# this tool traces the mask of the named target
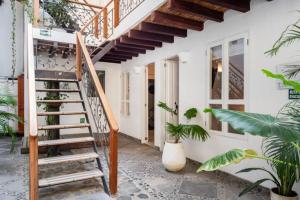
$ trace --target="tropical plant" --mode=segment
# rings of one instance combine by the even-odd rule
[[[0,137],[7,136],[11,136],[12,140],[11,144],[11,148],[10,150],[12,153],[15,147],[16,139],[16,134],[12,127],[9,125],[9,121],[11,120],[16,121],[21,121],[21,119],[16,115],[10,112],[4,111],[5,110],[0,110]],[[0,97],[0,107],[8,107],[12,108],[16,106],[17,102],[16,101],[12,96],[7,95],[5,96]]]
[[[198,170],[198,172],[205,171],[212,171],[231,164],[238,163],[245,159],[251,159],[255,158],[267,160],[275,174],[263,168],[258,167],[252,168],[246,168],[236,173],[242,173],[257,170],[266,172],[271,177],[258,180],[251,184],[239,194],[240,196],[250,191],[265,181],[272,181],[277,187],[275,192],[283,196],[292,196],[296,194],[292,191],[294,183],[300,180],[300,100],[293,100],[285,105],[279,112],[277,116],[274,117],[270,115],[242,112],[220,109],[205,109],[205,112],[209,112],[221,121],[228,123],[239,132],[265,137],[262,147],[264,155],[260,155],[252,149],[235,149],[213,158],[203,163]],[[288,46],[300,40],[300,19],[297,22],[287,27],[273,46],[271,50],[267,51],[266,54],[273,56],[277,54],[282,47]],[[280,80],[284,85],[297,91],[300,91],[300,82],[293,80],[300,72],[300,65],[290,65],[284,74],[274,74],[266,69],[262,72],[268,77]]]
[[[204,141],[208,139],[209,135],[204,128],[196,124],[174,124],[167,122],[166,124],[166,128],[169,134],[175,138],[175,143],[179,143],[180,139],[185,139],[189,137],[193,139]],[[184,114],[185,117],[189,120],[196,117],[199,111],[195,108],[189,108]],[[177,110],[175,109],[170,108],[167,104],[163,102],[159,102],[158,106],[166,111],[172,113],[170,114],[175,115],[177,116],[178,114]]]

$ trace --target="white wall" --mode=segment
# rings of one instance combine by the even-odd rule
[[[11,36],[12,26],[12,13],[10,3],[10,1],[5,0],[0,7],[0,63],[0,76],[10,76],[11,78],[12,72],[11,68],[12,64]],[[16,70],[15,77],[24,72],[23,71],[23,33],[24,35],[23,28],[23,20],[24,18],[23,9],[20,3],[16,1],[16,58]]]
[[[136,68],[141,67],[141,68],[150,63],[155,62],[156,80],[155,97],[156,105],[159,100],[164,100],[163,77],[163,60],[186,51],[190,52],[190,60],[186,63],[180,63],[179,91],[180,97],[179,102],[180,108],[179,113],[180,117],[186,109],[192,107],[197,107],[200,111],[207,107],[206,100],[206,82],[208,81],[205,51],[208,45],[213,42],[242,33],[248,34],[249,38],[249,60],[247,64],[248,70],[248,88],[247,111],[271,114],[276,114],[280,107],[288,101],[287,90],[279,90],[275,81],[267,78],[261,72],[262,67],[276,72],[275,65],[299,61],[298,53],[295,46],[282,50],[278,56],[272,58],[264,55],[264,52],[269,49],[285,28],[299,18],[299,14],[295,10],[300,7],[300,1],[296,0],[289,0],[288,5],[286,0],[279,0],[270,2],[259,0],[251,0],[251,11],[247,13],[241,13],[233,11],[229,11],[225,13],[225,20],[221,23],[209,22],[205,23],[205,28],[203,32],[188,31],[188,38],[175,38],[174,44],[168,44],[164,43],[162,48],[158,48],[154,51],[149,51],[144,55],[122,64],[122,71],[131,71],[130,84],[130,110],[131,116],[120,118],[121,131],[140,140],[144,132],[144,106],[145,101],[144,96],[144,73],[136,73]],[[204,143],[191,140],[184,141],[187,157],[200,162],[207,160],[213,156],[234,148],[250,148],[260,151],[262,138],[248,135],[241,139],[237,139],[223,136],[211,133],[211,138]],[[155,139],[156,137],[155,145],[161,147],[163,143],[163,112],[156,108],[155,115]],[[263,161],[255,160],[251,160],[222,169],[227,172],[233,174],[240,169],[247,167],[267,164]],[[258,173],[239,174],[240,177],[253,181],[265,175]],[[202,113],[197,122],[202,125],[204,124],[204,114]],[[300,186],[298,185],[296,190],[300,193]]]

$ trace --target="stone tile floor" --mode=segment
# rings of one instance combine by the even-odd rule
[[[158,151],[146,145],[142,145],[135,141],[126,137],[121,136],[119,140],[119,191],[117,195],[112,197],[112,199],[121,200],[136,200],[141,199],[158,200],[162,199],[167,200],[234,200],[238,199],[245,200],[269,200],[269,191],[263,188],[259,188],[241,198],[238,197],[238,194],[248,183],[230,175],[220,172],[215,172],[195,174],[198,165],[192,162],[188,162],[187,167],[182,171],[178,173],[171,173],[166,171],[161,164],[161,152]],[[0,140],[0,200],[22,200],[28,199],[28,155],[20,155],[19,151],[9,155],[9,147],[10,143],[8,137]],[[105,199],[100,180],[90,180],[88,181],[79,182],[48,188],[40,189],[40,200],[47,200],[57,199],[62,200],[103,200]],[[62,169],[72,170],[73,172],[82,170],[84,168],[89,168],[94,166],[94,162],[87,162],[83,163],[73,163],[67,166],[58,166],[46,169],[41,169],[39,173],[43,176],[56,173],[61,173]]]

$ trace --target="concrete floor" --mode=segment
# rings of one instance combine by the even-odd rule
[[[121,136],[119,140],[119,193],[111,199],[126,200],[148,199],[153,200],[163,199],[168,200],[200,200],[204,199],[215,200],[233,200],[237,199],[246,200],[269,200],[269,194],[267,189],[259,188],[239,199],[237,194],[248,184],[246,182],[227,174],[220,172],[215,172],[195,174],[198,164],[189,161],[184,170],[178,173],[171,173],[166,171],[161,164],[161,152],[158,151],[146,145],[141,145],[137,141]],[[28,155],[21,155],[17,152],[9,155],[9,146],[10,142],[8,138],[0,139],[0,200],[22,200],[28,199]],[[56,199],[63,200],[103,200],[105,199],[100,180],[90,180],[88,181],[80,182],[48,188],[40,189],[40,200],[47,200]],[[93,167],[94,162],[87,162],[85,163],[74,163],[67,166],[57,166],[40,170],[41,176],[48,176],[66,169],[75,171]],[[64,152],[68,154],[73,152]]]

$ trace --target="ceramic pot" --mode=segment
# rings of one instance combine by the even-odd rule
[[[270,190],[270,192],[271,200],[298,200],[298,196],[296,192],[292,192],[296,195],[295,196],[291,197],[282,196],[277,194],[276,192],[277,188],[274,188]]]
[[[165,168],[169,171],[175,172],[178,171],[182,170],[185,167],[186,163],[186,158],[184,150],[183,145],[182,143],[172,143],[166,142],[164,148],[162,158],[162,162]]]

